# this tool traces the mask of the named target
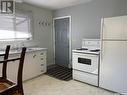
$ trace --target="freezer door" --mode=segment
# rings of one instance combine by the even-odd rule
[[[103,31],[102,36],[103,36],[102,39],[106,39],[110,40],[108,39],[115,40],[127,40],[127,16],[121,16],[119,17],[105,18],[103,19],[102,26],[102,33]]]
[[[127,41],[103,41],[102,48],[101,56],[100,71],[100,75],[99,80],[100,78],[99,85],[100,87],[113,91],[121,93],[127,95]]]

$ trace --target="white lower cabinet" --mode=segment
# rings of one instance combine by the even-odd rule
[[[17,78],[18,69],[19,63],[19,61],[10,61],[12,62],[8,62],[7,65],[7,78],[8,78],[13,81],[16,82]],[[9,54],[9,59],[17,58],[19,55],[20,54],[11,54],[10,56]],[[2,76],[2,69],[3,65],[4,64],[0,63],[0,76]],[[3,57],[0,57],[0,60],[3,60]]]
[[[7,77],[12,80],[16,82],[17,79],[18,69],[19,64],[19,60],[15,61],[12,61],[7,63]],[[9,56],[9,59],[11,59],[19,57],[19,54],[13,54]]]
[[[26,54],[24,65],[23,76],[23,80],[27,80],[35,77],[41,74],[46,72],[46,51],[33,51],[35,52],[30,52]],[[41,55],[42,54],[44,55]]]
[[[46,55],[47,51],[45,50],[37,50],[39,51],[35,51],[27,52],[25,56],[23,71],[23,81],[36,77],[46,72],[46,67],[47,69],[46,62]],[[17,74],[18,70],[19,61],[11,61],[13,62],[9,62],[7,68],[7,74],[8,78],[16,82],[17,78]],[[10,58],[16,58],[20,55],[18,54],[13,54],[8,57]],[[1,77],[2,69],[2,64],[0,64],[0,75]],[[1,61],[3,58],[0,58]]]

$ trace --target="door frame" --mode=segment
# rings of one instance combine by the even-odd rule
[[[61,16],[59,17],[53,18],[53,46],[54,50],[53,48],[54,52],[53,50],[54,53],[53,62],[55,65],[55,32],[54,21],[58,19],[69,18],[69,62],[68,67],[71,68],[72,66],[72,34],[71,29],[72,31],[71,27],[72,25],[70,24],[72,24],[71,20],[72,22],[71,17],[72,16]]]

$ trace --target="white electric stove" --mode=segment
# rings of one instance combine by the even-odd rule
[[[98,81],[100,80],[98,79],[99,73],[99,67],[98,69],[99,63],[100,47],[100,40],[98,39],[83,39],[82,42],[82,48],[80,48],[73,50],[73,56],[72,54],[73,63],[72,61],[73,73],[73,79],[88,83],[89,84],[97,86],[99,85]]]

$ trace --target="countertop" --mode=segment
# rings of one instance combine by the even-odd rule
[[[27,48],[26,52],[30,52],[43,50],[47,50],[47,48],[34,47],[27,47]],[[21,48],[17,49],[10,49],[9,55],[10,54],[17,54],[21,53]],[[5,50],[0,50],[0,54],[4,54],[5,52]]]

